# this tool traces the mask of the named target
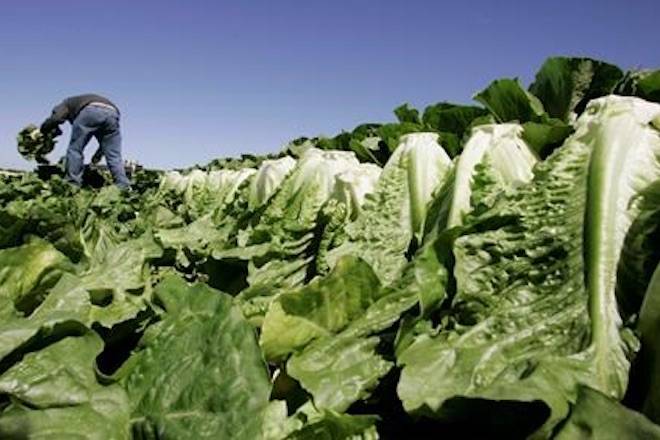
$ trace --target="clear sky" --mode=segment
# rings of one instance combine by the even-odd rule
[[[604,59],[623,67],[660,67],[658,19],[660,8],[659,0],[522,1],[358,0],[171,1],[163,0],[0,0],[0,167],[32,167],[16,153],[15,133],[29,122],[40,123],[64,96],[95,91],[111,98],[121,107],[125,157],[152,167],[176,167],[203,163],[217,157],[278,151],[285,142],[300,135],[334,134],[363,122],[393,121],[392,109],[405,101],[417,107],[444,100],[465,103],[494,78],[518,76],[527,85],[544,59],[552,55],[581,55]],[[51,158],[64,154],[68,140],[68,126]],[[94,140],[86,152],[90,157],[95,147]]]

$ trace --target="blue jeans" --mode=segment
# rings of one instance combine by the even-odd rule
[[[119,125],[119,113],[113,109],[92,105],[88,105],[82,109],[72,123],[71,139],[68,148],[66,158],[66,179],[76,185],[81,186],[84,168],[83,151],[93,136],[98,140],[101,150],[106,159],[107,166],[113,177],[115,184],[121,188],[128,188],[130,183],[125,173],[124,165],[121,153],[121,137]]]

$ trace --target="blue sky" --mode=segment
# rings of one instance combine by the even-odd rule
[[[124,156],[152,167],[167,168],[203,163],[217,157],[278,151],[285,142],[301,135],[333,134],[363,122],[393,121],[392,109],[405,101],[419,107],[438,101],[470,102],[472,95],[497,77],[517,76],[527,85],[545,58],[552,55],[580,55],[604,59],[623,67],[660,67],[657,25],[657,0],[615,1],[375,1],[289,1],[176,1],[4,0],[0,6],[0,167],[31,168],[15,151],[15,133],[29,122],[41,123],[56,103],[66,96],[94,91],[112,98],[122,109]],[[68,140],[68,126],[51,158],[55,159],[64,154]],[[94,140],[86,152],[90,157],[96,145]]]

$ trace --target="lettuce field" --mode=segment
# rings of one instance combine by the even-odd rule
[[[139,170],[133,176],[133,190],[124,192],[112,186],[74,188],[57,175],[46,178],[33,171],[0,178],[0,439],[342,439],[455,438],[660,439],[660,308],[660,71],[625,71],[599,60],[560,57],[547,59],[528,88],[515,79],[497,79],[474,96],[475,105],[433,104],[421,111],[404,104],[395,110],[397,123],[366,123],[332,137],[297,138],[276,154],[216,160],[204,166],[169,172]]]

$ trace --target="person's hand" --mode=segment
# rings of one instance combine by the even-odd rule
[[[53,138],[57,137],[62,134],[62,130],[58,126],[55,126],[45,131],[44,132],[42,127],[41,132],[45,137]]]

